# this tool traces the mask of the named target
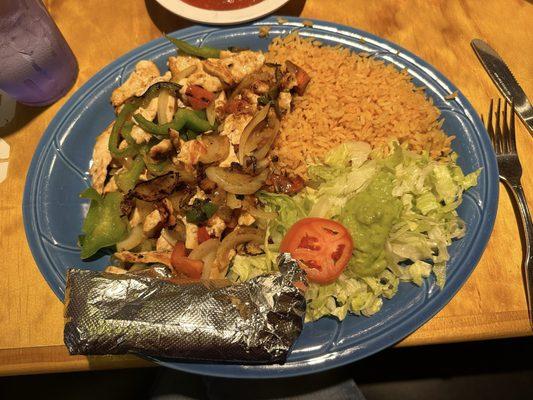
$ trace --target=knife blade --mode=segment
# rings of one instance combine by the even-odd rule
[[[483,41],[479,39],[473,39],[471,43],[472,48],[486,71],[496,86],[505,98],[510,104],[514,103],[515,110],[529,131],[533,136],[533,107],[530,102],[525,93],[506,64],[496,51]]]

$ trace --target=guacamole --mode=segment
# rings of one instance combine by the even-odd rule
[[[354,244],[353,256],[346,271],[347,273],[362,277],[369,276],[374,276],[382,272],[387,266],[387,261],[385,255],[385,244],[391,229],[398,220],[402,209],[402,204],[400,200],[392,196],[392,192],[394,177],[393,173],[385,171],[380,171],[372,179],[366,188],[349,199],[343,208],[339,219],[351,233]]]

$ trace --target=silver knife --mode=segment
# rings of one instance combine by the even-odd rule
[[[505,98],[510,104],[514,102],[515,110],[529,131],[533,136],[533,107],[531,103],[506,64],[496,51],[483,41],[479,39],[473,39],[471,44],[477,56],[490,77]]]

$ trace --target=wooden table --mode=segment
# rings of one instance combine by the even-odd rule
[[[67,98],[96,72],[121,55],[167,32],[185,27],[191,24],[167,12],[153,0],[95,1],[83,2],[60,0],[44,1],[79,61],[80,72],[75,86],[67,96],[48,108],[38,109],[17,105],[14,119],[0,130],[0,136],[11,148],[7,179],[0,184],[0,235],[2,247],[2,287],[0,291],[0,374],[20,374],[150,365],[135,357],[70,357],[62,343],[62,305],[46,284],[35,264],[26,241],[22,219],[21,206],[25,176],[35,148],[46,127]],[[533,95],[533,59],[530,52],[533,47],[533,5],[519,0],[452,1],[344,0],[333,2],[321,0],[293,0],[279,11],[279,15],[291,15],[328,20],[362,29],[395,42],[418,55],[436,67],[456,84],[480,112],[486,112],[489,98],[496,98],[498,93],[471,50],[469,43],[472,38],[484,38],[501,54],[529,94]],[[495,228],[486,250],[476,269],[459,294],[435,317],[399,345],[417,345],[531,335],[520,267],[522,253],[515,217],[506,191],[502,188]],[[533,205],[533,140],[520,124],[518,135],[518,145],[525,172],[523,182],[529,201]]]

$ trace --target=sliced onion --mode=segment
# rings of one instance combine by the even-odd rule
[[[127,271],[130,272],[137,272],[149,268],[146,264],[136,263],[131,266],[131,268]]]
[[[212,252],[214,253],[211,253],[203,259],[204,265],[203,267],[201,279],[210,279],[212,274],[212,267],[214,262],[216,258],[216,252]]]
[[[186,188],[184,190],[180,190],[173,193],[168,197],[175,211],[180,214],[184,214],[188,206],[189,200],[193,197],[193,193]]]
[[[246,211],[256,219],[269,220],[275,219],[278,215],[276,212],[269,212],[253,207],[249,207]]]
[[[265,170],[256,176],[252,176],[238,172],[225,169],[224,168],[211,166],[206,169],[206,174],[208,178],[219,185],[223,189],[230,193],[246,195],[247,194],[252,194],[259,190],[262,187],[268,176],[268,171]]]
[[[250,136],[259,123],[261,123],[267,116],[270,109],[270,105],[267,105],[257,112],[252,119],[244,129],[239,142],[239,148],[238,155],[239,163],[244,166],[244,159],[247,154],[246,153],[247,142]]]
[[[211,275],[212,265],[216,257],[217,251],[220,245],[220,241],[217,239],[210,239],[200,244],[196,249],[195,249],[190,253],[188,257],[195,260],[199,260],[203,261],[202,279],[209,279]]]
[[[134,227],[126,238],[120,242],[116,244],[117,251],[131,250],[140,244],[145,239],[143,233],[141,224]]]
[[[179,173],[180,180],[186,183],[191,185],[196,183],[196,177],[194,173],[194,170],[183,163],[179,162],[178,163],[177,165],[175,164],[173,169],[177,172]]]
[[[199,141],[205,146],[205,152],[200,155],[199,161],[205,164],[209,164],[215,162],[221,161],[227,158],[229,154],[229,148],[230,144],[229,140],[227,136],[217,135],[203,135]]]
[[[173,248],[175,245],[178,241],[178,233],[173,231],[171,231],[165,228],[163,228],[161,232],[161,236],[165,239],[163,240],[167,241]]]
[[[231,193],[228,193],[226,200],[226,205],[231,209],[237,209],[241,208],[242,204],[242,201],[236,198],[235,194]]]
[[[207,256],[211,253],[216,252],[221,242],[217,239],[209,239],[203,242],[195,249],[190,253],[188,257],[192,259],[199,260],[203,260],[203,258]]]
[[[261,138],[260,143],[259,141],[260,146],[253,154],[257,161],[263,160],[267,155],[271,147],[275,140],[280,129],[280,121],[274,112],[271,112],[268,117],[268,126],[260,134]],[[251,150],[256,150],[252,148]]]
[[[259,161],[258,162],[256,158],[255,171],[258,173],[262,171],[270,165],[270,160],[267,158],[265,158],[263,159]]]
[[[216,99],[210,103],[206,109],[206,117],[210,125],[213,126],[215,125],[216,119],[215,105]],[[217,97],[221,95],[219,93],[219,95]]]
[[[196,72],[197,68],[197,65],[192,65],[188,67],[179,72],[175,77],[173,77],[172,81],[179,83],[179,81],[185,78],[186,78],[195,72]]]
[[[233,256],[231,251],[235,249],[237,245],[250,242],[263,245],[264,241],[265,232],[259,229],[246,227],[246,228],[239,227],[225,237],[220,244],[216,254],[216,258],[213,267],[216,270],[211,273],[211,276],[218,272],[223,277]]]
[[[157,118],[159,124],[164,124],[170,122],[173,118],[175,111],[176,103],[176,99],[167,89],[162,89],[159,95],[158,101]]]

